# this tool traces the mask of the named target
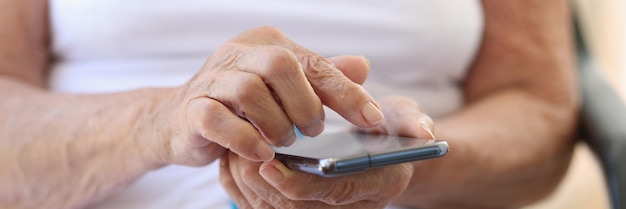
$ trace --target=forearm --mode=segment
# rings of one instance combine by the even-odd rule
[[[83,95],[55,94],[20,83],[0,76],[0,119],[0,166],[2,170],[0,176],[0,208],[37,208],[43,206],[57,208],[75,207],[101,198],[125,186],[144,173],[161,165],[151,153],[155,153],[159,147],[154,147],[150,141],[150,133],[141,126],[152,121],[157,102],[169,90],[159,89],[141,90],[123,93],[102,95]]]
[[[436,121],[435,134],[437,138],[448,140],[450,144],[450,153],[442,159],[426,161],[415,164],[415,176],[404,194],[397,200],[397,204],[418,206],[428,208],[499,208],[516,207],[545,196],[553,190],[565,172],[571,155],[572,135],[575,124],[575,114],[576,106],[573,102],[551,103],[522,91],[512,89],[502,91],[470,105],[461,111],[446,118]]]

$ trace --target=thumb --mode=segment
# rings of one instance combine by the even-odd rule
[[[362,56],[346,55],[342,56],[337,56],[328,58],[342,73],[352,81],[359,84],[363,84],[367,77],[370,70],[370,63],[368,59]]]

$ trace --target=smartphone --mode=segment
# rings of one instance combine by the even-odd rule
[[[447,154],[448,150],[448,143],[442,140],[413,138],[383,135],[378,135],[355,132],[338,132],[340,133],[323,134],[316,137],[299,137],[290,147],[273,148],[276,154],[275,158],[291,169],[328,177],[343,175],[359,172],[371,168],[407,162],[427,159],[441,157]]]

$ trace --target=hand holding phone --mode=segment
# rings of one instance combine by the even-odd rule
[[[297,170],[328,177],[353,173],[362,171],[370,168],[445,156],[448,151],[448,145],[446,141],[431,139],[422,139],[383,135],[377,135],[353,132],[339,132],[341,133],[324,134],[317,137],[299,137],[294,144],[289,147],[275,148],[276,158],[291,169]]]

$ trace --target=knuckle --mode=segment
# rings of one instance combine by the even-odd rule
[[[205,118],[211,118],[213,117],[210,117],[215,115],[215,112],[219,112],[223,110],[224,108],[223,104],[212,99],[206,99],[208,100],[203,106],[203,107],[199,110],[203,112],[202,117]]]
[[[241,44],[233,43],[229,42],[217,48],[213,55],[209,57],[203,68],[214,69],[224,69],[233,68],[240,59],[242,52],[244,48]]]
[[[237,79],[240,82],[236,85],[235,85],[233,90],[235,94],[238,101],[241,102],[248,102],[251,100],[253,101],[264,92],[268,92],[267,88],[265,84],[261,78],[253,74],[245,73],[239,75]]]
[[[206,98],[198,98],[190,101],[187,114],[187,119],[191,129],[201,130],[199,134],[206,139],[210,139],[210,136],[207,136],[215,126],[220,124],[223,120],[216,120],[215,116],[221,114],[221,113],[225,107],[220,103],[212,99]],[[187,140],[191,141],[195,140],[195,138],[187,139]]]
[[[282,38],[285,36],[283,32],[278,28],[273,26],[269,26],[265,25],[267,26],[261,26],[255,29],[255,31],[257,31],[266,35],[270,37],[278,38]]]
[[[320,61],[321,58],[315,58],[318,56],[308,56],[308,58],[303,58],[302,64],[304,72],[309,81],[314,88],[319,89],[325,89],[337,91],[332,93],[346,93],[345,90],[352,85],[356,85],[346,77],[342,73],[337,70],[334,70],[330,63],[328,63],[325,61]]]
[[[239,35],[230,41],[239,42],[249,43],[251,42],[257,44],[275,45],[277,44],[288,43],[288,39],[287,39],[285,34],[279,29],[275,27],[271,26],[262,26],[255,28],[245,32]]]
[[[318,89],[323,89],[323,91],[319,91],[319,95],[323,98],[332,99],[337,103],[352,102],[355,95],[363,94],[357,89],[352,87],[352,83],[345,79],[338,77],[329,76],[323,79],[319,79],[310,83]]]
[[[219,127],[221,123],[225,122],[221,118],[215,116],[221,114],[225,108],[221,103],[211,99],[207,99],[210,100],[204,104],[202,108],[204,108],[195,113],[198,115],[198,119],[197,124],[198,122],[203,130],[211,130],[215,127]],[[208,139],[212,138],[209,136],[203,136],[204,138]]]
[[[213,123],[217,121],[214,120],[216,114],[219,114],[225,107],[220,103],[212,99],[206,98],[199,98],[191,101],[189,107],[188,106],[187,118],[191,124],[198,126],[204,130],[213,127]]]
[[[361,88],[361,86],[353,82],[346,77],[327,60],[317,55],[310,54],[300,57],[304,71],[308,80],[316,91],[320,97],[333,100],[338,103],[352,100],[345,100],[347,99],[354,98],[354,95],[362,95],[367,93]]]
[[[288,49],[278,46],[263,46],[266,56],[268,56],[265,66],[263,66],[263,72],[267,78],[279,78],[299,73],[300,73],[300,65],[295,54]]]
[[[322,79],[324,78],[337,76],[339,72],[334,70],[334,65],[330,62],[324,58],[319,55],[315,54],[307,53],[309,54],[304,54],[299,56],[298,58],[302,64],[303,69],[309,78],[317,78]]]

